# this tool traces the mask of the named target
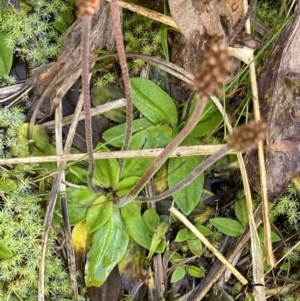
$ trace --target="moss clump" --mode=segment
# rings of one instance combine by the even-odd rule
[[[0,23],[0,31],[7,33],[5,40],[6,47],[12,50],[14,54],[26,61],[33,67],[39,66],[48,63],[49,60],[57,57],[61,50],[63,38],[62,34],[72,22],[74,18],[75,6],[73,0],[28,0],[21,2],[21,8],[19,13],[15,12],[10,5],[2,12],[2,19]]]
[[[17,138],[21,125],[27,120],[26,116],[21,108],[17,107],[10,108],[12,109],[4,108],[0,108],[0,157],[4,158],[8,158],[12,157],[11,150],[14,149],[17,153],[22,153],[22,149],[28,148],[27,143],[26,145],[19,142]]]
[[[29,184],[28,174],[19,170],[19,178],[23,177],[23,182],[27,183],[26,187],[19,185],[13,192],[7,193],[2,199],[0,209],[0,240],[4,242],[14,256],[8,259],[0,260],[0,300],[18,301],[19,300],[36,301],[38,294],[38,276],[42,246],[41,237],[43,230],[43,222],[44,212],[38,200],[34,195]],[[72,294],[71,289],[70,281],[63,262],[59,255],[56,246],[53,232],[49,240],[46,258],[45,281],[45,293],[49,300],[58,300],[61,298],[70,298]]]
[[[138,14],[129,11],[123,10],[122,17],[123,15],[123,35],[126,48],[126,52],[137,53],[152,56],[160,56],[162,52],[160,26],[153,20]],[[99,88],[114,84],[117,82],[118,75],[116,71],[112,70],[111,65],[111,59],[107,63],[103,62],[97,64],[94,69],[98,72],[94,72],[94,85]],[[132,75],[133,74],[138,74],[145,64],[145,60],[138,58],[128,61],[128,67]]]
[[[0,166],[0,241],[10,252],[12,256],[8,258],[3,256],[0,260],[0,300],[19,301],[19,300],[34,301],[38,300],[38,285],[40,260],[42,247],[42,241],[44,210],[41,204],[42,198],[37,196],[38,189],[33,183],[32,179],[35,175],[34,166],[27,164],[22,164],[14,166]],[[48,300],[66,300],[72,296],[70,280],[64,262],[60,256],[59,251],[56,245],[55,234],[51,232],[46,256],[45,279],[45,293]],[[5,158],[12,157],[15,151],[21,152],[23,146],[25,151],[29,148],[27,142],[22,143],[18,138],[19,132],[22,125],[26,119],[20,108],[15,107],[11,109],[3,108],[0,109],[0,157]]]

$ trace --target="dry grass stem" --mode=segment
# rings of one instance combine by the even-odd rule
[[[274,266],[275,262],[275,258],[273,252],[271,237],[271,225],[269,217],[268,197],[267,186],[267,179],[264,153],[263,144],[262,142],[258,144],[258,156],[260,176],[260,182],[262,199],[263,207],[262,206],[264,229],[264,236],[265,254],[267,261],[269,265]],[[256,72],[254,60],[254,56],[252,54],[251,62],[249,66],[250,81],[253,98],[252,97],[253,109],[254,117],[257,122],[261,119],[260,114],[260,107],[258,95]],[[248,20],[246,23],[246,32],[251,33],[250,21]]]
[[[91,108],[91,117],[99,115],[114,109],[120,108],[126,106],[126,98],[122,98],[117,100],[101,105],[94,108]],[[73,114],[68,116],[67,116],[62,119],[62,124],[63,126],[67,125],[71,123],[74,115]],[[55,124],[55,121],[51,121],[43,123],[43,126],[45,126],[49,128],[49,129],[54,128]],[[84,112],[81,112],[78,121],[83,120],[85,119],[85,115]]]
[[[32,157],[22,158],[16,158],[0,159],[0,164],[5,165],[24,164],[26,163],[31,164],[47,162],[57,162],[76,161],[87,160],[87,156],[86,152],[81,154],[68,154],[53,156]],[[118,159],[123,158],[154,158],[160,155],[163,150],[164,149],[158,148],[154,149],[145,149],[137,150],[121,151],[99,152],[94,152],[94,159],[110,159],[114,158]],[[211,155],[217,151],[225,145],[220,144],[218,145],[210,145],[188,146],[176,147],[169,157],[181,157],[200,156],[204,156]],[[236,153],[233,149],[228,154],[234,154]]]
[[[173,18],[170,17],[154,11],[140,6],[138,5],[119,0],[118,3],[119,6],[127,9],[131,11],[147,17],[156,21],[163,23],[172,27],[177,28],[177,26],[173,19]],[[111,2],[111,0],[107,0],[105,1]]]

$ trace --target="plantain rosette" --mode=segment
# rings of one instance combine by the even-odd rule
[[[114,201],[126,195],[139,180],[153,162],[154,158],[125,158],[122,171],[117,159],[110,159],[96,160],[95,173],[93,182],[104,191],[104,195],[97,195],[89,189],[86,182],[88,169],[82,162],[74,164],[68,168],[67,180],[82,185],[82,190],[70,186],[67,191],[70,221],[73,226],[73,243],[75,247],[76,256],[86,261],[84,270],[87,287],[95,286],[99,287],[103,284],[115,266],[118,264],[121,275],[128,279],[129,275],[126,269],[128,262],[137,263],[139,271],[131,272],[138,276],[144,260],[149,262],[155,252],[163,252],[166,244],[165,235],[169,225],[161,220],[154,210],[145,208],[139,202],[132,202],[121,208],[114,206]],[[158,86],[149,80],[134,78],[131,82],[132,93],[134,105],[144,117],[133,121],[133,132],[129,147],[130,150],[161,148],[165,148],[184,124],[178,124],[178,113],[174,102],[171,97]],[[184,179],[189,172],[202,161],[198,156],[186,159],[180,158],[172,158],[169,163],[163,165],[164,173],[163,179],[159,179],[160,186],[172,186]],[[190,186],[173,196],[176,203],[185,214],[190,214],[199,203],[202,194],[204,178],[202,174]],[[96,151],[108,152],[110,148],[121,148],[124,139],[126,124],[120,124],[104,132],[102,137],[106,143],[97,145]],[[194,142],[201,137],[201,122],[204,126],[206,121],[203,117],[203,121],[199,120],[199,126],[190,138]],[[206,110],[206,117],[213,118],[214,110],[210,104]],[[150,251],[145,259],[145,249]],[[164,185],[160,183],[164,180]],[[202,129],[207,130],[206,126]]]

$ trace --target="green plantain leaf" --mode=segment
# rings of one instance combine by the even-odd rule
[[[172,274],[170,283],[174,283],[180,280],[185,276],[186,272],[185,267],[181,266],[180,266],[176,268],[175,269]]]
[[[104,105],[102,104],[108,103],[117,99],[124,98],[125,96],[124,90],[116,86],[110,85],[104,85],[106,86],[102,87],[93,88],[92,93],[92,104],[95,106]],[[110,119],[119,123],[124,123],[126,120],[126,109],[124,108],[120,108],[118,109],[110,110],[106,112],[103,113],[104,116]]]
[[[183,258],[181,257],[183,256],[178,253],[174,251],[166,251],[165,254],[167,258],[173,265],[177,265],[181,262]]]
[[[205,273],[204,273],[203,269],[200,268],[196,266],[192,265],[188,265],[187,270],[188,274],[189,274],[194,277],[199,278],[203,278],[205,277]]]
[[[150,208],[146,210],[143,215],[143,219],[147,228],[148,228],[151,233],[154,233],[158,226],[159,226],[160,222],[159,216],[153,208]]]
[[[139,181],[140,177],[132,176],[127,178],[126,178],[122,180],[114,187],[114,191],[115,191],[117,196],[120,197],[125,196],[135,184]]]
[[[171,97],[158,86],[149,80],[140,78],[132,78],[131,80],[132,96],[134,104],[142,114],[155,124],[159,124],[166,123],[171,124],[173,127],[177,125],[177,112],[176,107]]]
[[[8,76],[9,73],[12,65],[13,55],[13,51],[10,49],[6,47],[5,39],[7,34],[7,33],[0,31],[0,78],[3,77]]]
[[[72,164],[69,168],[70,173],[74,175],[74,176],[78,178],[78,180],[82,183],[87,183],[88,171],[87,167],[85,168],[79,166],[73,165]]]
[[[146,129],[141,131],[133,136],[130,143],[129,149],[133,150],[141,149],[158,148],[162,148],[166,146],[171,140],[172,136],[172,132],[171,128],[165,125],[157,125],[155,126],[151,126]],[[154,159],[150,158],[131,158],[125,159],[123,172],[122,177],[126,178],[130,176],[137,176],[141,177],[152,163]]]
[[[214,218],[209,220],[211,221],[211,222],[215,228],[220,231],[220,232],[232,237],[236,237],[240,236],[243,232],[244,229],[242,225],[237,221],[227,218]]]
[[[190,136],[195,138],[199,137],[203,137],[214,131],[214,130],[217,126],[223,119],[222,115],[213,102],[210,100],[207,104],[201,117],[198,123],[194,128],[190,134]]]
[[[106,223],[91,234],[90,241],[91,246],[87,254],[87,262],[85,268],[85,280],[87,287],[95,286],[98,287],[102,285],[105,281],[114,267],[115,267],[125,254],[129,242],[129,238],[127,234],[124,230],[123,222],[118,208],[113,207],[112,213]]]
[[[182,229],[180,229],[177,234],[175,240],[175,242],[181,242],[185,241],[189,239],[191,235],[191,231],[186,228]]]
[[[196,256],[200,257],[202,254],[203,250],[202,243],[199,239],[195,237],[195,238],[187,240],[187,244],[189,248],[190,251]]]
[[[87,210],[86,221],[89,232],[91,233],[103,225],[108,219],[112,213],[113,203],[111,202],[107,202],[107,200],[106,196],[100,196],[95,200]]]
[[[99,196],[94,193],[94,192],[87,188],[85,189],[81,189],[67,188],[66,191],[68,202],[69,216],[71,225],[74,225],[82,221],[86,218],[87,211],[89,207]]]
[[[141,215],[141,203],[138,203],[132,202],[121,208],[121,213],[124,223],[126,232],[127,232],[130,237],[140,245],[148,249],[150,249],[152,232],[150,232],[146,226],[144,221]]]
[[[122,147],[125,135],[125,131],[126,125],[125,123],[118,125],[111,128],[106,131],[102,134],[103,139],[109,144],[116,147],[120,148]],[[153,125],[147,118],[140,118],[142,119],[133,120],[133,135],[140,131],[145,129]]]
[[[95,160],[95,166],[94,179],[93,179],[95,184],[107,188],[114,188],[117,184],[119,182],[120,168],[119,164],[117,159],[103,159],[101,160]],[[109,150],[103,146],[100,146],[101,150],[105,151]]]
[[[200,199],[202,193],[204,180],[204,176],[202,173],[198,178],[185,188],[174,194],[173,197],[176,203],[181,210],[187,215],[191,213],[197,205]],[[168,171],[168,183],[170,188],[174,186],[178,183],[182,181],[200,164],[201,160],[199,157],[182,158],[172,158],[169,160]]]
[[[241,198],[235,202],[235,212],[236,216],[244,227],[248,224],[248,210],[246,200],[245,198]]]
[[[200,224],[195,224],[195,226],[199,232],[200,232],[205,236],[209,236],[213,234],[213,232],[208,228],[207,227]]]

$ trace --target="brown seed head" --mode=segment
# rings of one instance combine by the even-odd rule
[[[234,132],[228,137],[227,146],[232,149],[233,149],[238,152],[242,152],[246,150],[251,147],[252,147],[265,138],[267,126],[267,123],[260,121],[256,122],[251,120],[248,124],[244,124],[236,128]]]
[[[195,91],[200,93],[209,97],[213,95],[217,95],[221,93],[220,85],[226,82],[228,77],[228,73],[230,72],[231,68],[230,58],[225,44],[212,44],[210,49],[205,52],[203,56],[204,58],[204,62],[203,66],[195,71],[194,87]]]
[[[87,16],[91,16],[99,10],[100,4],[100,0],[76,0],[76,4],[79,9],[79,15],[80,17]]]

